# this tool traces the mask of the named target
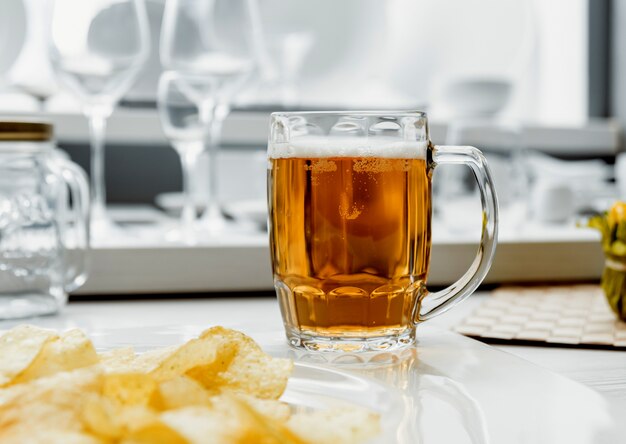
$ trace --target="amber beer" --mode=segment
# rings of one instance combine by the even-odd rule
[[[335,150],[298,149],[291,155],[289,150],[270,152],[269,175],[270,234],[275,282],[281,308],[287,329],[319,337],[373,337],[398,336],[412,329],[413,310],[419,309],[416,299],[427,276],[431,243],[431,176],[422,151],[404,150],[392,158],[385,150],[353,150],[337,145]]]

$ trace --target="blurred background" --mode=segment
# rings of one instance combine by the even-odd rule
[[[595,234],[580,234],[575,225],[579,217],[606,208],[617,196],[626,197],[626,162],[620,162],[626,111],[626,4],[623,0],[352,0],[279,1],[261,0],[252,2],[253,22],[240,22],[231,10],[217,11],[214,19],[235,34],[246,34],[252,40],[251,69],[229,98],[214,169],[220,211],[228,218],[251,221],[263,236],[265,216],[265,154],[269,113],[281,110],[362,109],[416,109],[428,111],[434,144],[470,144],[481,148],[490,160],[502,208],[502,240],[517,245],[566,239],[563,249],[584,248],[586,239],[595,242]],[[105,158],[106,201],[118,222],[137,224],[178,216],[183,204],[181,163],[164,132],[157,108],[157,87],[164,65],[162,24],[166,0],[145,0],[145,13],[149,30],[149,50],[133,83],[128,85],[108,119]],[[81,71],[51,60],[51,45],[60,46],[50,38],[51,2],[43,0],[3,0],[0,4],[0,119],[44,119],[53,123],[59,148],[89,172],[89,132],[84,103],[58,75],[60,69],[91,73],[93,63],[81,61]],[[435,179],[435,237],[450,246],[471,244],[477,240],[481,221],[478,198],[468,171],[442,167]],[[211,176],[205,152],[193,165],[191,185],[198,212],[202,211]],[[90,2],[75,2],[55,19],[70,41],[76,28],[62,21],[88,12]],[[106,8],[99,27],[95,18],[88,37],[124,35],[124,21],[105,24]],[[232,61],[212,61],[213,70],[228,70]],[[571,269],[550,271],[555,279],[578,273]],[[495,272],[518,278],[515,270],[500,271],[496,265]],[[585,277],[599,273],[597,265]],[[533,256],[524,248],[519,255]],[[476,217],[458,218],[476,212]]]

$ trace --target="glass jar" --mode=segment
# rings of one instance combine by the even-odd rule
[[[86,281],[86,261],[89,244],[89,197],[86,176],[82,169],[66,159],[55,150],[52,134],[52,126],[44,123],[26,122],[0,122],[0,319],[10,319],[55,313],[67,303],[67,293],[80,287]]]

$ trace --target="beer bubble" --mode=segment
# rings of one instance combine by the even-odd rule
[[[362,158],[353,160],[353,169],[355,172],[366,173],[382,173],[401,172],[405,172],[409,170],[409,161],[398,163],[397,159],[377,158]]]
[[[340,196],[339,213],[342,218],[348,220],[353,220],[359,217],[363,210],[363,206],[358,206],[349,198],[345,192],[342,192]]]
[[[319,160],[312,160],[309,165],[304,166],[305,170],[311,171],[315,173],[334,172],[337,171],[337,166],[335,162],[331,160],[325,159],[321,159]]]
[[[335,162],[331,160],[325,159],[321,159],[317,160],[313,160],[309,161],[303,166],[306,171],[311,171],[311,185],[319,185],[319,175],[325,173],[329,173],[337,171],[337,166]]]

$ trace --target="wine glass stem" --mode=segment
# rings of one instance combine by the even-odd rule
[[[96,221],[106,219],[106,191],[105,187],[104,146],[106,123],[106,117],[99,113],[93,112],[88,114],[91,151],[91,177],[92,211],[92,219]]]
[[[206,129],[205,140],[205,147],[207,152],[208,162],[208,184],[206,210],[204,218],[208,220],[209,224],[213,221],[221,221],[222,217],[220,208],[218,194],[217,157],[221,137],[221,133],[224,117],[220,111],[219,105],[217,106],[211,101],[202,105],[200,111],[200,116],[202,123]]]
[[[194,202],[192,185],[193,179],[193,170],[196,164],[201,151],[186,149],[185,150],[181,149],[179,152],[181,159],[183,182],[184,205],[181,215],[181,226],[184,238],[189,241],[193,239],[193,227],[196,216],[195,204]]]

